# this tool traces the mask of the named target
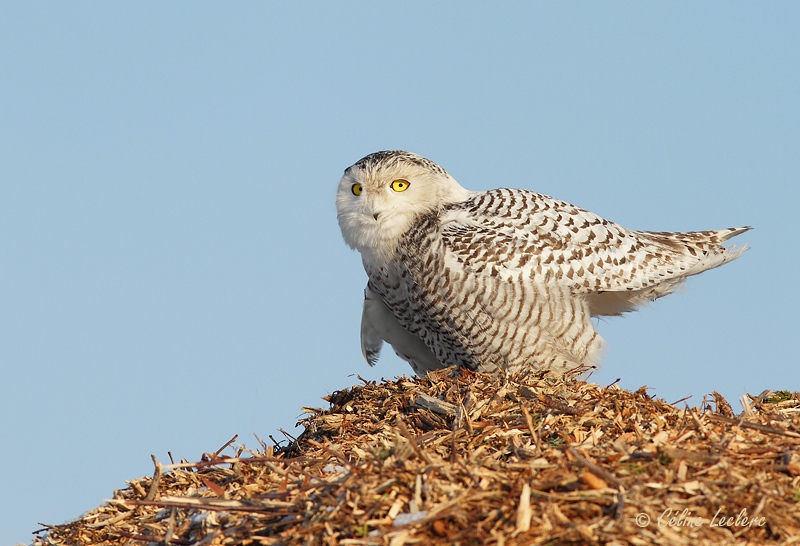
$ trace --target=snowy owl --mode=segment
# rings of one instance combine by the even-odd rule
[[[406,151],[382,151],[366,156],[344,171],[336,197],[338,222],[347,245],[359,251],[368,277],[361,324],[361,348],[366,362],[375,365],[384,340],[420,375],[452,364],[480,371],[518,371],[548,369],[558,373],[597,363],[603,340],[595,331],[590,317],[621,314],[670,293],[686,278],[738,258],[746,248],[723,247],[721,243],[750,229],[746,227],[709,231],[676,233],[631,231],[572,204],[526,190],[501,188],[487,191],[470,191],[460,186],[442,167],[427,159]]]

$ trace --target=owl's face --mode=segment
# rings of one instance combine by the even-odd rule
[[[462,187],[442,168],[433,162],[410,152],[396,151],[382,151],[367,156],[345,170],[339,185],[336,200],[338,221],[347,244],[366,256],[380,257],[392,252],[398,241],[411,226],[418,216],[435,210],[444,204],[462,201],[469,198],[470,192]]]

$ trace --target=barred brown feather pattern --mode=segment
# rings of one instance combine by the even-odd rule
[[[478,370],[550,369],[558,372],[597,362],[602,341],[592,326],[591,316],[617,315],[636,309],[639,305],[671,293],[683,279],[734,260],[746,249],[721,246],[724,242],[750,228],[676,233],[633,231],[569,203],[526,190],[504,188],[479,192],[465,190],[443,169],[429,160],[407,152],[391,151],[369,155],[346,170],[337,193],[337,212],[346,243],[360,251],[369,278],[362,317],[362,351],[369,364],[375,363],[384,339],[419,373],[454,364]]]
[[[440,363],[447,365],[455,364],[482,371],[548,368],[560,372],[593,362],[602,341],[592,327],[587,303],[581,298],[569,297],[569,289],[558,284],[538,285],[532,282],[510,282],[496,275],[486,274],[485,263],[472,268],[447,246],[450,241],[441,228],[437,214],[423,216],[401,242],[392,261],[377,268],[367,267],[371,289],[378,293],[396,318],[408,331],[422,339]],[[502,245],[484,247],[498,264],[508,258]],[[482,250],[473,246],[466,251],[475,261]]]
[[[574,294],[616,290],[635,290],[649,287],[666,279],[686,274],[705,258],[728,252],[720,244],[728,233],[740,233],[737,229],[686,233],[670,233],[631,231],[571,204],[525,190],[498,189],[482,192],[467,202],[446,206],[443,210],[445,223],[447,212],[466,211],[473,222],[469,225],[459,224],[445,225],[442,234],[451,250],[474,270],[479,272],[492,268],[507,279],[520,275],[538,283],[556,282],[570,287]]]

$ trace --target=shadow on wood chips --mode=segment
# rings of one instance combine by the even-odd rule
[[[745,411],[736,417],[723,397],[715,392],[698,408],[678,407],[647,395],[645,387],[633,392],[572,379],[543,376],[512,377],[459,371],[451,368],[423,377],[363,383],[328,396],[329,409],[305,408],[304,434],[283,446],[262,446],[257,452],[230,444],[198,461],[156,466],[154,476],[131,480],[128,488],[114,492],[113,499],[71,523],[39,530],[34,545],[139,544],[213,545],[232,544],[386,545],[419,544],[752,544],[800,542],[800,394],[781,391],[743,398]]]

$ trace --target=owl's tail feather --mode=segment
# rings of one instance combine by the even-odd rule
[[[689,257],[689,254],[698,258],[694,264],[679,275],[681,279],[718,267],[736,259],[748,249],[748,245],[724,247],[722,243],[753,228],[749,226],[738,227],[719,230],[675,233],[643,232],[644,236],[654,243],[672,252],[679,261],[682,257]]]
[[[675,275],[663,277],[658,283],[636,290],[627,289],[623,286],[618,290],[604,291],[587,295],[591,316],[616,316],[636,310],[637,307],[674,292],[686,278],[723,265],[738,258],[748,249],[748,245],[725,247],[722,243],[751,229],[750,225],[742,227],[710,231],[673,233],[661,232],[638,232],[639,237],[658,247],[666,255],[672,255],[676,262],[684,262],[686,268],[676,268]]]
[[[751,226],[741,226],[743,227],[731,228],[717,232],[720,234],[720,240],[723,242],[728,240],[733,237],[737,236],[750,230],[754,228]]]

